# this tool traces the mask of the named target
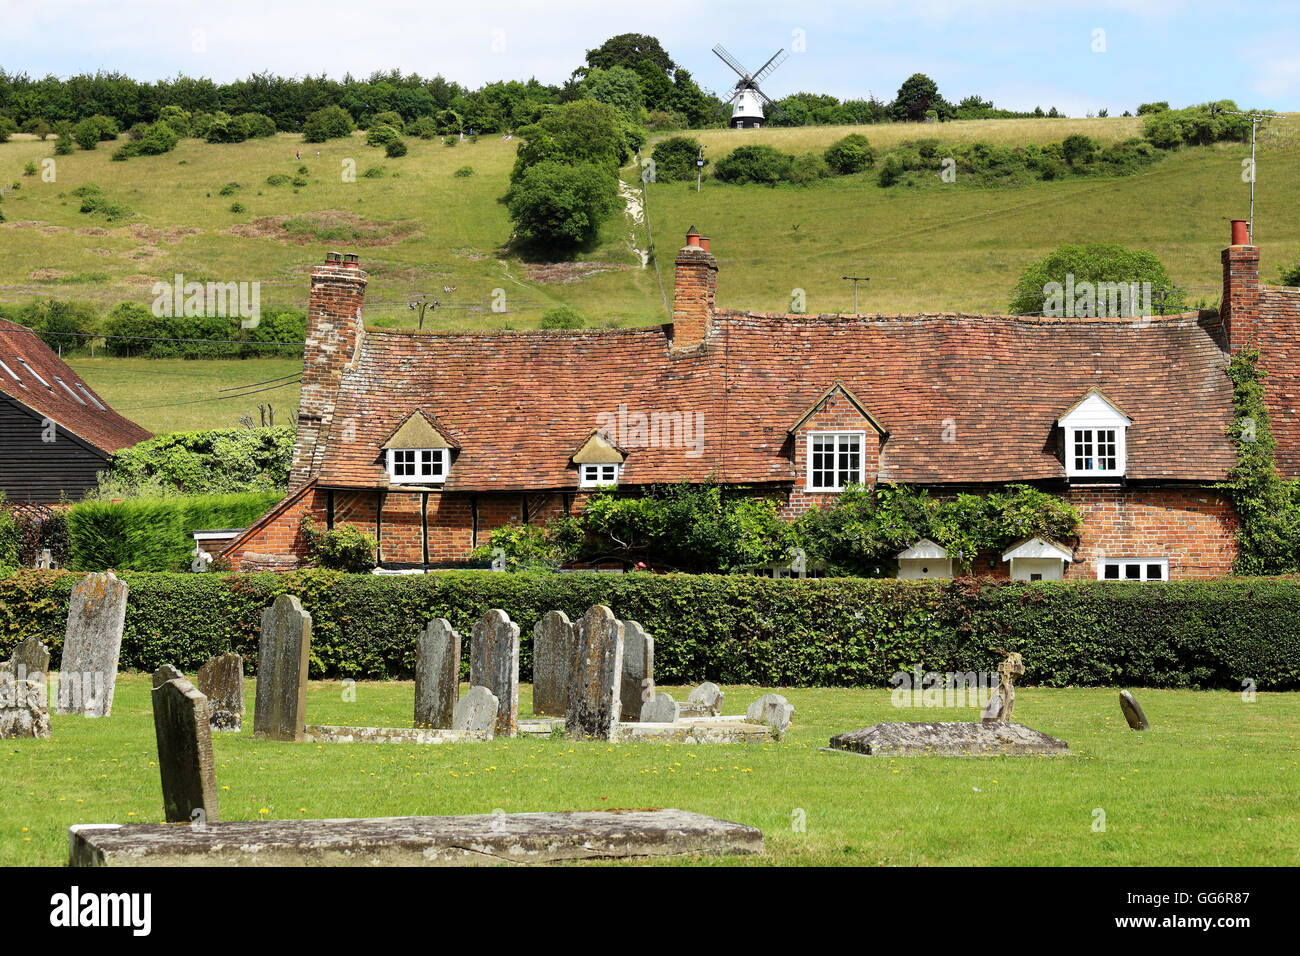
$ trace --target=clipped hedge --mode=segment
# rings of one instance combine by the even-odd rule
[[[311,570],[279,575],[123,574],[131,589],[120,663],[126,669],[152,670],[167,661],[191,673],[212,655],[232,649],[244,654],[254,670],[260,613],[279,593],[295,593],[313,616],[312,677],[407,678],[414,672],[416,634],[428,618],[445,615],[467,638],[475,620],[491,607],[504,608],[521,627],[521,679],[530,679],[532,628],[545,612],[559,608],[575,619],[594,603],[608,603],[621,618],[639,620],[656,639],[656,679],[664,684],[713,681],[771,686],[885,686],[896,670],[970,671],[994,667],[999,647],[1024,654],[1027,684],[1239,688],[1247,678],[1263,690],[1300,688],[1300,586],[1289,580],[1237,579],[1145,585],[1112,582],[1010,583],[832,579],[797,581],[706,575],[517,574],[462,570],[425,576],[386,577]],[[59,659],[72,573],[22,571],[0,579],[0,653],[33,632],[47,642]]]

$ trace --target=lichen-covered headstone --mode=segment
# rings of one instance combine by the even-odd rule
[[[620,694],[621,712],[620,720],[632,722],[640,720],[643,706],[654,699],[654,640],[637,621],[625,621],[624,626],[624,651]]]
[[[51,733],[45,677],[20,677],[6,669],[0,672],[0,739],[21,738],[49,738]]]
[[[214,657],[199,669],[196,679],[196,687],[208,700],[211,730],[221,732],[240,732],[242,728],[242,714],[245,704],[243,661],[242,655],[231,652]]]
[[[0,663],[0,672],[7,671],[17,679],[32,679],[44,681],[48,673],[51,655],[49,649],[34,635],[25,639],[16,646],[9,661],[5,663]]]
[[[455,707],[451,726],[453,730],[487,734],[489,738],[493,736],[497,723],[499,700],[484,686],[471,686],[465,696],[459,700]]]
[[[683,708],[694,713],[702,713],[713,716],[720,716],[725,698],[725,693],[717,684],[705,681],[688,694],[688,708]]]
[[[576,628],[575,652],[569,675],[565,731],[572,738],[614,739],[619,714],[623,663],[624,626],[607,606],[595,605],[583,616]]]
[[[1150,730],[1150,725],[1140,705],[1134,696],[1127,690],[1122,690],[1119,695],[1122,712],[1130,728],[1136,730]]]
[[[295,596],[282,594],[262,613],[254,713],[254,737],[291,741],[302,741],[304,733],[305,694],[307,681],[312,619]]]
[[[459,693],[461,650],[461,637],[446,618],[431,619],[417,638],[417,657],[415,678],[414,726],[420,728],[451,728]]]
[[[563,611],[549,611],[535,626],[533,644],[533,713],[539,715],[562,716],[566,713],[568,698],[568,679],[574,652],[574,626]]]
[[[56,707],[56,714],[81,714],[87,717],[105,717],[111,714],[129,588],[111,572],[88,574],[74,586],[69,604]]]
[[[200,825],[219,821],[219,810],[212,750],[208,701],[185,677],[165,678],[175,670],[165,666],[156,672],[152,700],[166,823],[188,822]]]
[[[495,736],[515,737],[517,731],[519,668],[519,628],[502,609],[491,609],[475,624],[471,634],[471,651],[470,684],[487,688],[498,699],[498,713],[495,728]]]
[[[672,723],[678,719],[680,706],[667,692],[656,692],[653,698],[642,706],[639,718],[640,722],[651,723]]]
[[[779,736],[783,736],[791,721],[794,708],[783,695],[768,692],[749,705],[746,712],[746,721],[767,724]]]

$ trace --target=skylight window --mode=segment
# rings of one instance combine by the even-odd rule
[[[25,359],[19,358],[18,361],[24,368],[28,372],[43,385],[48,389],[52,390],[52,386],[40,374],[35,371]]]
[[[18,383],[21,386],[26,387],[19,377],[16,374],[6,363],[0,360],[0,368],[12,378],[14,382]]]
[[[105,406],[97,400],[93,394],[89,392],[83,384],[77,382],[77,387],[88,400],[99,410],[106,410]]]
[[[69,387],[61,378],[56,376],[55,381],[66,391],[68,395],[81,405],[86,405],[86,402]]]

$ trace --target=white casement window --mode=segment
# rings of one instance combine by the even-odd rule
[[[591,488],[617,485],[621,476],[621,465],[614,463],[586,463],[579,465],[580,477],[580,488]]]
[[[1169,563],[1167,558],[1136,558],[1105,558],[1098,561],[1098,579],[1110,581],[1132,581],[1145,582],[1168,581]]]
[[[448,469],[449,450],[444,448],[432,449],[389,449],[387,453],[389,477],[395,484],[424,484],[441,483],[446,480]]]
[[[1126,432],[1132,421],[1099,393],[1093,390],[1058,421],[1064,432],[1064,461],[1067,477],[1122,477],[1126,470]]]
[[[865,432],[815,432],[808,434],[807,491],[841,492],[848,484],[865,484],[864,463]]]

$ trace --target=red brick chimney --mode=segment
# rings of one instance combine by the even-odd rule
[[[333,417],[336,391],[342,372],[355,358],[363,337],[362,314],[367,278],[355,254],[341,255],[330,251],[324,264],[313,267],[304,349],[301,391],[290,486],[295,488],[318,470]]]
[[[1221,252],[1223,272],[1223,290],[1220,310],[1230,354],[1236,354],[1259,336],[1259,248],[1251,244],[1247,222],[1243,220],[1232,220],[1232,244]]]
[[[695,348],[706,340],[711,327],[711,318],[715,304],[717,276],[717,262],[708,249],[708,240],[702,238],[692,225],[686,237],[686,245],[679,250],[675,262],[674,294],[672,332],[672,350],[677,351]]]

